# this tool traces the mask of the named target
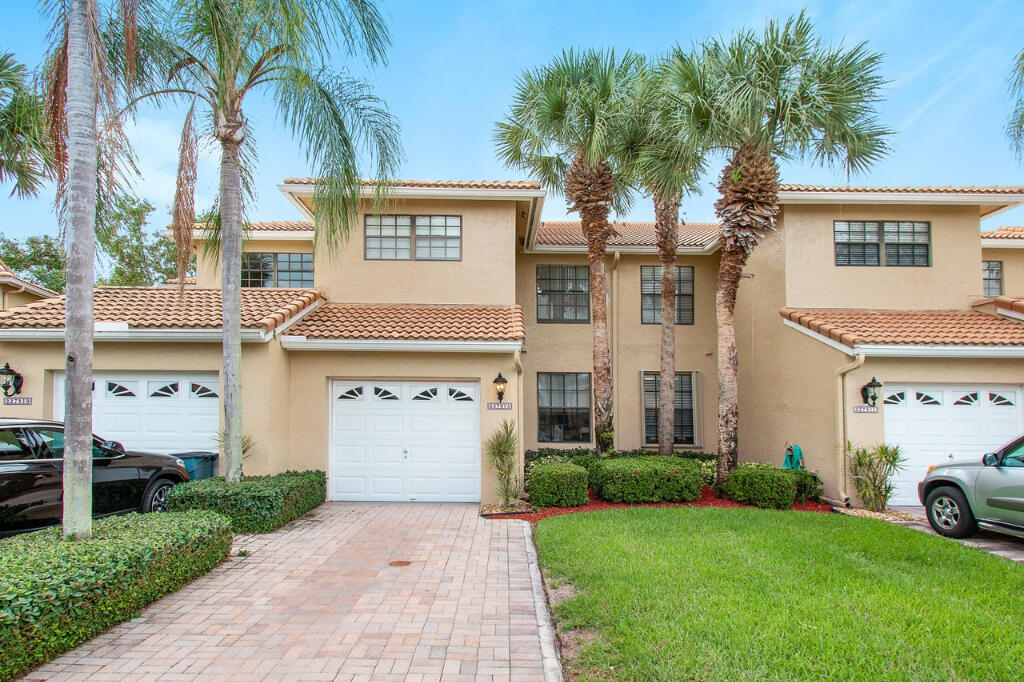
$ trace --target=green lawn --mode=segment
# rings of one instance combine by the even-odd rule
[[[536,534],[541,563],[555,584],[571,583],[579,593],[554,607],[559,630],[580,629],[597,636],[568,668],[584,680],[1018,680],[1024,678],[1024,567],[951,541],[871,519],[811,513],[709,508],[639,508],[552,517],[539,523]]]

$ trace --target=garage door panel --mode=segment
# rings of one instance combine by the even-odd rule
[[[329,475],[334,479],[361,479],[365,486],[331,486],[332,500],[451,501],[478,501],[480,496],[480,421],[479,390],[475,384],[419,381],[397,382],[369,382],[335,381],[331,389],[332,438]],[[354,461],[345,449],[359,446],[371,455],[366,461]],[[364,419],[369,428],[339,428],[342,424],[350,426]]]
[[[925,475],[929,466],[955,459],[972,459],[994,450],[1024,432],[1024,419],[1015,399],[1020,389],[1012,386],[988,386],[972,384],[950,385],[892,385],[887,387],[884,403],[885,439],[888,444],[899,445],[906,460],[905,468],[895,476],[892,504],[919,504],[915,486]],[[1004,399],[1013,405],[1000,406]]]
[[[349,495],[366,495],[366,479],[362,477],[346,476],[341,475],[332,477],[331,488],[334,497]]]

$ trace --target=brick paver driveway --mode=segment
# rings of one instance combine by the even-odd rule
[[[236,536],[231,559],[207,575],[146,609],[139,618],[121,625],[29,674],[26,679],[73,680],[544,680],[541,639],[547,620],[538,621],[523,521],[483,521],[475,505],[331,503],[268,536]],[[408,566],[389,566],[405,560]]]

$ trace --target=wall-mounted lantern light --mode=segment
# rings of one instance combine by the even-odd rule
[[[878,381],[874,376],[871,380],[861,388],[861,395],[865,405],[875,406],[878,398],[878,389],[882,388],[883,384]]]
[[[8,397],[20,394],[23,384],[23,376],[19,373],[11,368],[8,362],[0,369],[0,386],[3,390],[3,395]]]
[[[499,403],[503,402],[503,398],[507,387],[507,381],[499,371],[498,376],[493,381]]]

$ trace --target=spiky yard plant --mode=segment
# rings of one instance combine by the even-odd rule
[[[221,153],[217,229],[222,270],[223,394],[225,476],[228,481],[239,481],[242,473],[241,374],[241,266],[244,208],[256,155],[253,145],[244,145],[251,135],[243,107],[250,98],[264,97],[276,110],[318,173],[313,200],[316,213],[315,247],[335,248],[347,236],[362,197],[361,161],[369,163],[378,179],[392,178],[401,158],[398,124],[364,80],[331,69],[330,63],[339,54],[364,56],[370,63],[383,63],[390,38],[377,6],[368,0],[174,0],[138,37],[153,58],[138,69],[147,86],[135,102],[171,98],[184,103],[187,109],[182,134],[172,227],[179,252],[180,276],[190,254],[194,214],[193,196],[199,138],[203,134],[218,145]],[[377,201],[385,195],[387,182],[377,182]]]
[[[593,387],[596,443],[603,448],[612,446],[604,436],[613,430],[611,361],[608,332],[606,266],[607,241],[615,232],[608,218],[612,210],[620,211],[628,206],[631,184],[629,165],[623,161],[623,130],[626,126],[634,82],[643,68],[643,58],[629,51],[619,57],[611,50],[567,50],[547,64],[521,74],[516,81],[516,93],[508,114],[497,124],[495,137],[498,157],[509,167],[527,171],[537,177],[547,188],[565,196],[569,209],[579,214],[587,245],[593,340]]]
[[[738,454],[738,369],[733,315],[740,278],[752,249],[774,228],[778,209],[778,160],[800,158],[823,164],[841,164],[848,173],[862,172],[887,152],[889,131],[878,122],[875,109],[884,82],[879,74],[880,56],[862,43],[850,48],[827,46],[815,34],[811,23],[802,12],[782,23],[771,21],[761,34],[746,29],[728,39],[710,38],[691,52],[676,49],[665,69],[666,94],[673,100],[680,118],[709,148],[725,154],[728,160],[720,176],[716,213],[721,222],[720,259],[716,298],[718,330],[717,356],[719,397],[718,482],[736,465]]]
[[[492,468],[495,472],[497,480],[495,491],[503,507],[507,507],[521,497],[523,491],[520,473],[520,464],[518,455],[519,444],[515,421],[504,420],[497,431],[486,441],[484,449]]]
[[[871,511],[881,512],[885,510],[894,490],[893,478],[896,473],[904,469],[906,460],[899,447],[882,444],[870,447],[854,447],[850,442],[846,446],[851,475],[857,494],[865,508]]]

